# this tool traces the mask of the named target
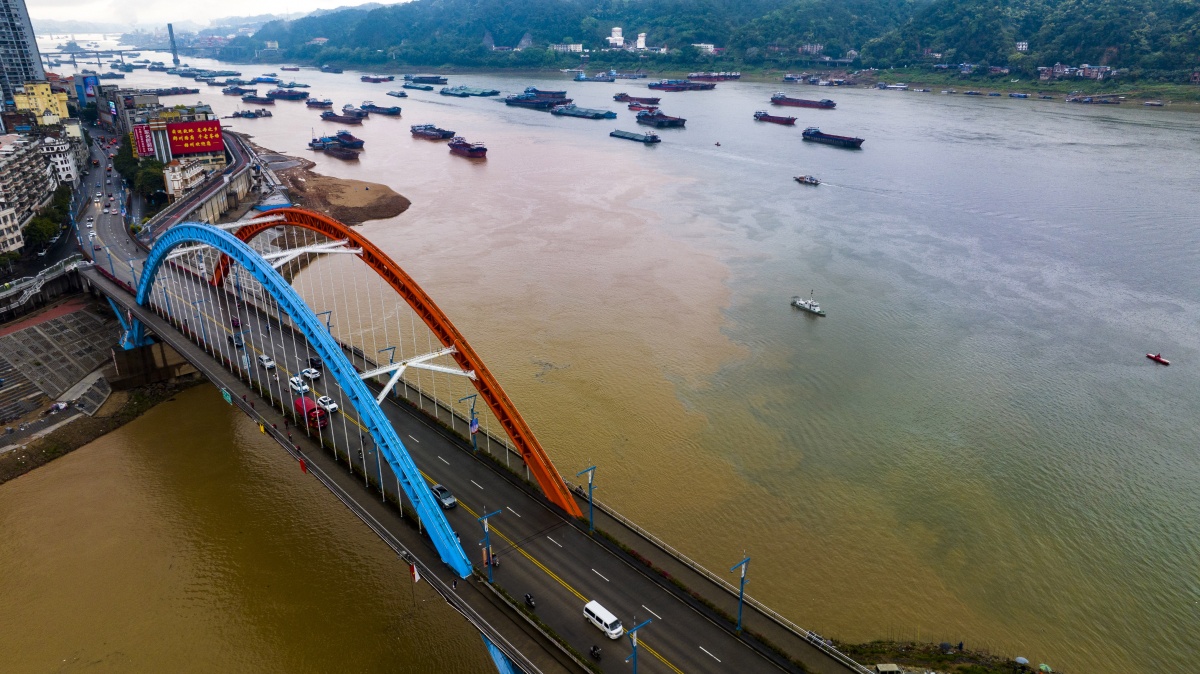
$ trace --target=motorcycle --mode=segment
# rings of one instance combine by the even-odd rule
[[[534,609],[536,608],[536,603],[534,599],[530,594],[526,593],[524,596],[525,603],[529,608]]]
[[[601,661],[601,651],[600,647],[593,645],[589,652],[590,657],[597,661]]]

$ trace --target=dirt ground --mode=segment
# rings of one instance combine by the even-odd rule
[[[378,183],[327,176],[313,171],[314,163],[304,158],[282,155],[297,162],[299,166],[274,171],[287,188],[294,203],[304,208],[326,214],[348,225],[356,225],[369,220],[384,219],[394,217],[406,211],[411,202],[388,186]],[[262,154],[281,154],[254,144],[255,149]]]

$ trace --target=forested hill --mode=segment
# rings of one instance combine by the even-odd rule
[[[1085,63],[1131,69],[1146,75],[1191,69],[1200,65],[1200,4],[1194,0],[938,0],[917,10],[908,22],[870,42],[863,49],[863,61],[881,66],[912,64],[928,57],[925,52],[940,53],[942,61],[950,63],[966,62],[1008,66],[1026,71],[1058,62],[1073,65]],[[1028,42],[1028,52],[1022,53],[1015,49],[1018,41]]]
[[[827,54],[836,58],[895,27],[911,15],[912,0],[416,0],[371,11],[350,10],[287,22],[279,21],[266,24],[254,37],[254,41],[275,40],[294,58],[371,60],[389,52],[408,63],[469,65],[490,60],[485,35],[498,47],[516,47],[526,35],[537,49],[522,55],[504,57],[537,65],[549,43],[582,43],[589,49],[604,48],[612,27],[621,26],[628,41],[645,32],[649,46],[679,50],[674,60],[695,58],[692,43],[710,43],[736,51],[736,58],[774,51],[767,47],[783,48],[794,55],[802,44],[825,41]],[[319,36],[329,40],[323,47],[304,44]]]
[[[823,45],[822,55],[842,59],[851,48],[861,52],[861,65],[881,67],[935,62],[1003,65],[1031,73],[1040,65],[1091,63],[1129,69],[1146,74],[1180,73],[1200,65],[1200,3],[1196,0],[417,0],[370,10],[350,9],[288,22],[269,22],[253,37],[253,46],[261,47],[262,40],[277,40],[288,59],[369,64],[396,61],[412,65],[509,66],[558,66],[578,62],[578,56],[548,52],[549,43],[582,43],[590,50],[602,49],[612,27],[621,26],[628,41],[644,31],[649,47],[667,46],[671,53],[654,57],[647,66],[789,66],[813,57],[798,53],[801,45]],[[645,63],[635,54],[593,53],[593,63]],[[727,49],[720,58],[698,54],[692,43],[710,43]],[[530,47],[515,53],[490,47],[517,47],[524,39]],[[1019,40],[1030,44],[1026,53],[1016,51]],[[327,38],[323,45],[307,44],[315,38]]]

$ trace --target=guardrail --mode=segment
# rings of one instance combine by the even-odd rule
[[[593,498],[593,505],[679,561],[736,597],[739,592],[737,587],[677,550],[672,546],[604,503]],[[802,628],[769,607],[749,595],[744,595],[744,601],[768,618],[825,653],[853,671],[862,674],[873,674],[872,671],[825,642],[823,638],[809,630]],[[569,488],[578,494],[586,495],[586,490],[581,486],[564,479]]]
[[[0,288],[0,302],[19,293],[20,297],[15,301],[0,308],[0,313],[15,309],[23,304],[39,291],[46,281],[66,273],[74,269],[76,265],[84,261],[83,255],[75,254],[43,270],[33,277],[25,277]]]

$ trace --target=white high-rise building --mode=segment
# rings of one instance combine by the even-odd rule
[[[28,82],[43,82],[46,78],[29,15],[24,0],[0,0],[0,92],[5,100],[11,100],[17,88]]]
[[[610,36],[606,40],[610,48],[624,48],[624,40],[621,27],[613,27]],[[6,0],[0,0],[2,2]]]

